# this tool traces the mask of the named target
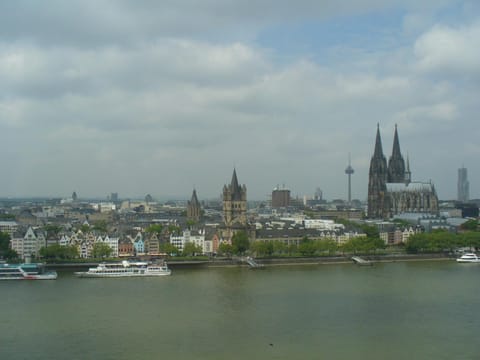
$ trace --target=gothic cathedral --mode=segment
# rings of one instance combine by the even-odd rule
[[[412,182],[408,158],[406,164],[401,153],[397,127],[395,124],[395,130],[392,154],[388,161],[388,165],[385,157],[383,153],[379,127],[377,124],[377,132],[374,153],[371,159],[369,173],[368,196],[368,209],[367,214],[368,218],[386,219],[401,213],[419,213],[438,214],[438,200],[435,189],[432,183],[418,182]]]

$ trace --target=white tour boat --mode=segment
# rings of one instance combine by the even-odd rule
[[[467,253],[456,259],[457,262],[462,263],[480,263],[480,258],[474,253]]]
[[[135,262],[123,261],[120,263],[114,263],[110,264],[106,263],[100,263],[97,267],[91,268],[85,272],[75,272],[75,275],[82,277],[96,278],[115,277],[146,277],[170,275],[171,271],[165,262],[162,264],[150,264],[146,262]]]
[[[0,263],[0,280],[52,280],[57,279],[57,273],[54,271],[45,271],[45,265],[40,263],[32,263],[14,264]]]

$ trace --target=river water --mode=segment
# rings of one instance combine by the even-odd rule
[[[174,269],[171,277],[119,279],[77,279],[69,272],[61,272],[57,281],[0,281],[0,359],[312,359],[480,359],[480,265],[463,265],[447,261],[386,263],[367,268],[353,265],[280,266],[254,271],[244,268]]]

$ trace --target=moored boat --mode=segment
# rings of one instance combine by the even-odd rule
[[[462,263],[480,263],[480,257],[479,257],[474,253],[467,253],[456,259],[457,262]]]
[[[38,263],[9,264],[5,263],[0,263],[0,280],[52,280],[57,279],[57,273],[54,271],[46,271],[44,264]]]
[[[85,272],[75,272],[75,275],[79,277],[92,278],[127,277],[146,277],[172,275],[165,261],[163,264],[150,264],[146,262],[135,262],[123,261],[120,263],[100,263],[97,267],[91,268]]]

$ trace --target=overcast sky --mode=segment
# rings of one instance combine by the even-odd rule
[[[413,181],[433,181],[441,199],[456,199],[457,169],[463,165],[468,169],[471,198],[479,198],[480,124],[480,5],[479,1],[405,0],[267,0],[63,1],[17,1],[0,1],[0,196],[70,196],[74,189],[80,197],[101,196],[118,191],[120,198],[142,196],[148,193],[157,198],[189,198],[194,186],[200,199],[218,197],[236,167],[239,182],[247,185],[248,199],[264,199],[277,184],[285,184],[295,196],[312,195],[319,186],[327,199],[347,198],[347,178],[344,172],[351,152],[353,198],[366,199],[369,161],[373,152],[377,122],[380,126],[385,156],[390,157],[395,123],[399,132],[402,154],[409,157]]]

